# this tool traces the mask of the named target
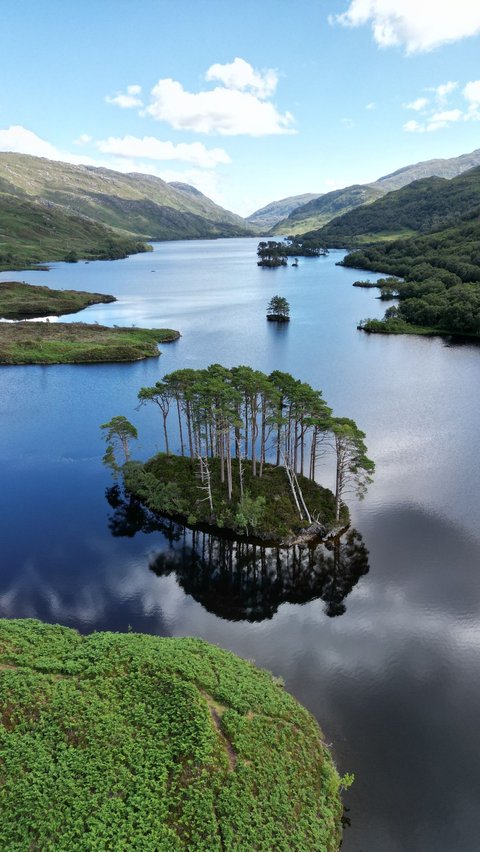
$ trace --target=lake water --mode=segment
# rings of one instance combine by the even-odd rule
[[[79,318],[109,324],[179,328],[182,339],[163,347],[162,357],[133,364],[0,368],[1,477],[0,504],[1,543],[0,616],[35,617],[88,631],[132,629],[167,636],[195,635],[232,650],[283,677],[288,689],[318,717],[341,772],[355,772],[356,782],[345,798],[351,823],[342,846],[348,852],[469,852],[479,848],[480,822],[480,492],[478,471],[480,454],[480,349],[470,345],[451,346],[439,339],[369,336],[355,329],[360,318],[384,314],[375,292],[350,286],[360,273],[335,266],[341,251],[320,259],[300,259],[299,269],[262,270],[256,266],[256,239],[156,244],[154,253],[114,262],[53,265],[50,272],[2,273],[1,278],[115,294],[119,302],[87,309]],[[377,465],[375,480],[363,502],[350,501],[353,524],[367,548],[335,564],[327,551],[307,583],[302,565],[290,562],[280,581],[270,554],[229,556],[233,569],[225,573],[221,543],[200,542],[168,524],[162,529],[135,517],[115,491],[101,461],[104,449],[98,425],[121,413],[137,424],[141,436],[135,455],[144,459],[161,445],[161,418],[153,409],[136,410],[138,388],[181,366],[203,367],[213,362],[285,370],[319,388],[337,415],[351,416],[367,434],[369,453]],[[290,301],[292,321],[281,328],[265,321],[266,302],[277,293]],[[261,582],[251,578],[259,563],[264,571]],[[328,558],[337,576],[329,579]]]

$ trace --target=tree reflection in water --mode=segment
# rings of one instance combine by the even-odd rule
[[[282,603],[304,603],[320,598],[326,603],[326,615],[331,617],[343,614],[346,609],[344,600],[361,577],[369,571],[368,553],[360,533],[352,529],[343,535],[315,547],[303,547],[279,548],[211,534],[205,531],[191,530],[183,525],[153,515],[134,499],[123,496],[117,485],[107,491],[107,498],[114,511],[109,523],[113,535],[133,537],[136,532],[162,531],[170,547],[157,553],[150,562],[150,569],[160,577],[175,573],[181,587],[211,613],[228,620],[261,621],[272,617]]]

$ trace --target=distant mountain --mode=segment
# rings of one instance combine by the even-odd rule
[[[72,214],[83,216],[132,236],[155,240],[202,238],[251,235],[254,231],[242,218],[221,208],[197,190],[185,184],[169,184],[155,176],[134,173],[125,174],[106,169],[82,165],[78,166],[20,154],[0,153],[0,194],[50,202]]]
[[[445,159],[434,159],[407,166],[378,179],[374,185],[384,188],[387,192],[398,189],[418,179],[435,176],[450,179],[468,170],[480,165],[480,148],[458,157]]]
[[[289,216],[289,214],[297,208],[305,204],[311,200],[319,197],[320,193],[306,193],[304,194],[289,197],[276,201],[270,203],[264,207],[256,211],[246,218],[247,222],[256,227],[265,233],[271,229],[275,224]]]
[[[480,148],[472,152],[450,159],[434,159],[406,166],[380,178],[371,184],[354,185],[319,196],[315,196],[307,203],[295,207],[286,217],[271,223],[272,233],[279,234],[303,233],[321,227],[334,218],[362,204],[368,204],[390,191],[398,189],[416,180],[434,176],[448,178],[452,178],[476,166],[480,166]]]
[[[438,231],[454,226],[469,213],[478,213],[480,209],[480,166],[450,179],[431,177],[417,180],[397,190],[390,192],[372,203],[350,211],[334,219],[322,228],[308,234],[309,238],[317,237],[319,244],[327,246],[352,246],[397,237],[406,237]]]
[[[382,195],[384,191],[372,185],[353,185],[346,188],[332,191],[314,199],[296,209],[286,218],[277,223],[273,229],[273,234],[302,234],[325,224],[334,218],[357,206],[370,203]]]

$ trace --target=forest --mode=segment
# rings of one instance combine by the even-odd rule
[[[334,524],[349,516],[342,513],[344,496],[351,491],[363,496],[375,467],[367,455],[365,435],[352,419],[335,417],[318,390],[286,373],[275,371],[268,375],[246,366],[228,368],[215,364],[203,370],[181,369],[167,375],[153,386],[141,388],[138,395],[140,405],[153,404],[160,410],[164,452],[142,467],[126,465],[125,482],[131,490],[154,501],[157,510],[215,523],[248,532],[261,531],[265,533],[281,524],[284,531],[292,528],[292,515],[300,526],[318,522]],[[137,437],[136,428],[123,417],[117,417],[102,426],[107,445],[104,461],[118,472],[131,459],[130,440]],[[319,462],[330,452],[335,460],[335,492],[333,496],[315,482]],[[174,440],[176,453],[171,452]]]
[[[398,281],[391,295],[399,298],[399,305],[388,308],[384,321],[368,320],[361,322],[362,327],[370,331],[401,332],[423,328],[443,332],[476,336],[480,336],[480,217],[472,214],[455,227],[424,236],[366,247],[348,254],[342,263],[346,266],[386,272],[404,278],[403,282]]]

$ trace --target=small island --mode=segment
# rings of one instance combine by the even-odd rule
[[[0,620],[0,739],[2,759],[0,842],[1,849],[124,849],[163,850],[313,849],[335,852],[340,848],[342,807],[340,792],[351,784],[353,776],[339,777],[315,719],[267,672],[199,639],[166,639],[141,634],[95,633],[86,637],[69,628],[26,620]]]
[[[269,241],[260,241],[257,248],[258,266],[266,268],[275,268],[288,265],[287,257],[294,257],[293,267],[298,267],[298,256],[311,257],[327,256],[327,250],[302,235],[288,236],[281,241],[267,240]]]
[[[128,362],[161,355],[157,344],[178,340],[180,332],[169,329],[147,329],[131,327],[109,327],[98,324],[47,322],[0,322],[0,365],[35,365],[116,362]],[[69,290],[54,290],[47,287],[31,285],[24,282],[0,282],[0,318],[15,320],[77,312],[90,305],[115,302],[116,298],[110,295]]]
[[[77,312],[95,304],[116,302],[116,298],[112,295],[70,290],[56,290],[48,287],[29,284],[22,282],[10,281],[12,282],[0,282],[0,318],[14,320],[51,316],[58,316]]]
[[[93,324],[79,323],[17,322],[19,323],[0,323],[0,365],[33,365],[94,363],[109,362],[130,362],[161,355],[157,344],[174,341],[181,336],[178,331],[168,329],[118,328]]]
[[[132,460],[131,441],[137,439],[137,429],[122,415],[117,416],[101,426],[107,446],[103,462],[111,467],[115,475],[122,474],[126,489],[153,512],[234,536],[249,536],[282,546],[318,541],[345,528],[349,522],[349,512],[342,498],[350,490],[363,497],[375,465],[366,455],[365,436],[351,419],[334,417],[319,391],[285,373],[274,371],[270,376],[246,366],[228,368],[215,364],[204,370],[180,369],[168,375],[151,387],[142,387],[137,395],[141,404],[153,404],[160,411],[164,450],[144,463]],[[332,452],[336,467],[335,494],[316,482],[317,467],[327,452]],[[177,452],[171,453],[172,442],[178,443]]]
[[[283,323],[290,321],[290,307],[286,298],[279,296],[273,296],[267,307],[267,320],[272,322]]]

